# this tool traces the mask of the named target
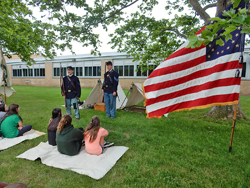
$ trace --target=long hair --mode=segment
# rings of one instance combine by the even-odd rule
[[[0,104],[0,112],[5,112],[5,104]]]
[[[85,136],[89,136],[89,141],[90,143],[94,142],[97,136],[97,134],[100,128],[100,120],[98,116],[93,116],[90,123],[85,130],[84,135]]]
[[[47,131],[54,132],[57,130],[57,127],[60,121],[62,116],[61,109],[59,108],[54,108],[52,112],[52,120],[47,129]]]
[[[72,116],[67,114],[68,115],[64,115],[60,121],[58,126],[57,127],[59,134],[60,134],[65,125],[71,125],[72,121]]]
[[[19,115],[17,111],[17,110],[19,107],[19,105],[17,104],[11,104],[9,107],[9,109],[4,116],[2,120],[2,122],[8,117],[15,114],[19,116],[21,120],[22,121],[23,121],[21,117]]]

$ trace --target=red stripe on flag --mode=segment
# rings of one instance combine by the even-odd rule
[[[164,114],[177,110],[185,109],[189,108],[196,107],[198,108],[209,104],[220,103],[226,103],[229,101],[237,101],[239,97],[239,93],[234,93],[230,94],[222,95],[217,95],[200,99],[198,99],[193,101],[189,101],[180,103],[164,108],[159,109],[152,112],[148,113],[148,116],[149,118],[162,116]]]
[[[167,88],[181,84],[182,84],[188,81],[202,77],[204,77],[214,73],[232,69],[236,69],[238,65],[238,59],[237,61],[227,62],[226,63],[217,65],[208,69],[198,71],[186,76],[172,80],[167,81],[159,83],[146,86],[144,86],[144,89],[145,93],[146,93],[159,90],[166,88]]]
[[[146,103],[148,106],[152,104],[160,102],[182,96],[189,94],[200,92],[200,91],[205,90],[211,89],[213,88],[226,86],[231,85],[240,85],[240,83],[241,79],[239,78],[231,79],[233,78],[225,78],[227,79],[214,80],[216,81],[208,82],[206,83],[198,86],[194,86],[180,90],[175,92],[162,95],[156,98],[150,99],[147,100]]]

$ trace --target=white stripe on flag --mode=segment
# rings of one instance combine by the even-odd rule
[[[167,66],[171,66],[180,64],[187,61],[191,61],[192,60],[200,57],[205,55],[206,51],[206,48],[205,47],[201,49],[184,55],[173,58],[165,61],[160,64],[155,70],[163,68],[166,68]]]

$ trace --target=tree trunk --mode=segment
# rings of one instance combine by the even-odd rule
[[[224,106],[213,106],[210,110],[206,115],[208,117],[213,118],[217,118],[226,120],[229,119],[233,119],[235,107],[235,105],[228,105]],[[237,119],[242,119],[247,118],[244,114],[241,109],[240,102],[239,102],[237,110]]]
[[[229,119],[233,119],[234,113],[235,105],[230,105],[232,106],[225,105],[227,106],[213,106],[210,110],[206,115],[208,117],[214,118],[218,118],[227,120],[229,117]],[[224,10],[231,2],[230,0],[218,0],[217,3],[217,9],[216,16]],[[240,102],[239,102],[237,110],[237,119],[242,119],[247,118],[244,114],[241,109]]]

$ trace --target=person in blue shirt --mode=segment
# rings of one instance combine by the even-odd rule
[[[119,74],[113,69],[113,65],[111,61],[106,62],[106,63],[108,71],[104,74],[104,80],[102,88],[102,92],[104,93],[104,97],[106,112],[107,117],[115,118],[116,116],[116,105],[117,89],[119,78]]]
[[[78,78],[78,77],[73,75],[74,70],[72,66],[68,66],[67,69],[68,76],[65,76],[63,79],[63,83],[62,90],[64,90],[64,94],[63,92],[62,94],[66,101],[66,113],[71,115],[71,104],[73,104],[73,107],[76,120],[78,120],[80,119],[79,108],[77,100],[80,98],[81,94],[81,89],[80,82]]]

